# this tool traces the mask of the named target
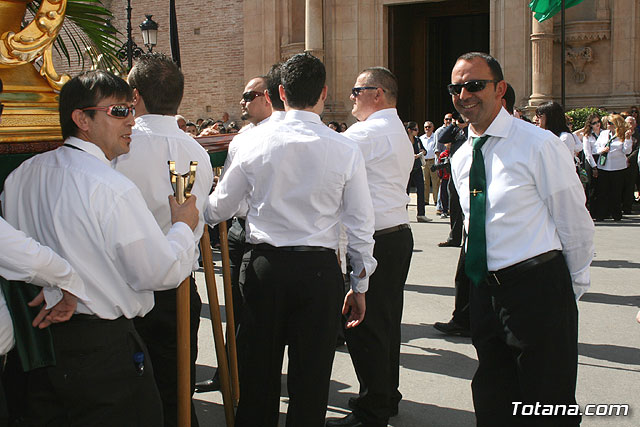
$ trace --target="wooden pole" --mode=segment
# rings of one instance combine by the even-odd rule
[[[225,347],[219,303],[215,278],[213,261],[211,252],[209,235],[207,227],[205,226],[200,245],[209,302],[210,315],[218,364],[218,370],[223,401],[225,416],[227,427],[232,427],[234,424],[234,408],[230,380],[229,364]]]
[[[219,224],[219,231],[221,247],[223,278],[225,301],[225,306],[227,334],[227,348],[228,352],[234,405],[237,406],[239,399],[239,379],[238,374],[237,351],[235,335],[235,321],[233,299],[231,280],[227,222],[225,221]]]
[[[190,427],[191,423],[191,375],[190,368],[191,364],[190,325],[190,277],[187,277],[177,289],[176,306],[177,312],[177,405],[178,425],[182,427]]]

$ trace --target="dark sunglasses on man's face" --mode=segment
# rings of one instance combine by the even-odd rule
[[[474,80],[459,84],[448,84],[447,88],[451,96],[460,95],[463,88],[470,92],[476,92],[484,90],[488,83],[496,83],[500,80]]]
[[[258,97],[263,96],[265,96],[263,92],[252,91],[248,91],[242,94],[242,100],[246,102],[247,103],[252,101]]]
[[[600,124],[600,121],[594,121],[590,123],[593,127],[594,126]]]
[[[370,87],[353,87],[351,91],[351,93],[354,97],[358,97],[362,91],[367,90],[375,90],[379,88],[377,87],[372,87],[368,86]],[[385,90],[381,88],[383,91],[384,93],[385,91]]]
[[[130,114],[135,116],[135,109],[133,105],[129,106],[121,105],[111,105],[107,106],[99,106],[82,108],[81,110],[84,111],[88,110],[103,111],[109,116],[116,118],[126,118]]]

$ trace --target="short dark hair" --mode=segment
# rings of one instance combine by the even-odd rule
[[[302,109],[314,106],[318,103],[320,97],[326,81],[326,72],[324,64],[317,58],[308,53],[301,53],[293,56],[282,65],[281,76],[282,85],[283,85],[288,105],[296,109]]]
[[[459,56],[456,62],[461,60],[470,61],[476,58],[480,58],[484,60],[490,68],[493,79],[497,81],[501,81],[504,80],[503,72],[499,63],[495,58],[488,54],[483,52],[469,52]]]
[[[152,114],[167,115],[176,115],[184,93],[184,75],[173,60],[161,53],[154,53],[142,54],[130,72],[128,77],[128,81],[132,88],[136,88],[142,97],[147,111]]]
[[[391,71],[384,67],[379,66],[375,67],[370,67],[363,70],[360,74],[367,74],[366,84],[369,86],[381,87],[389,101],[396,102],[398,97],[398,82],[396,76]]]
[[[507,88],[504,95],[503,94],[503,99],[505,99],[506,106],[506,110],[511,114],[513,114],[514,110],[515,100],[515,92],[512,86],[508,83],[507,84]]]
[[[557,136],[564,132],[571,132],[567,125],[563,107],[557,102],[550,101],[537,106],[535,114],[539,117],[543,115],[546,117],[545,128],[553,133]]]
[[[406,130],[418,128],[418,126],[417,122],[413,121],[407,121],[409,122],[405,122],[405,128]]]
[[[272,106],[275,110],[284,111],[284,104],[280,97],[279,92],[279,86],[281,83],[281,73],[282,63],[277,63],[272,65],[266,77],[267,92],[271,101]]]
[[[133,93],[131,87],[121,78],[109,72],[98,70],[94,70],[84,72],[74,77],[62,87],[59,97],[59,115],[63,139],[77,135],[78,128],[72,118],[73,110],[96,106],[103,99],[111,97],[128,101],[133,100]],[[95,111],[88,110],[84,113],[94,118]]]

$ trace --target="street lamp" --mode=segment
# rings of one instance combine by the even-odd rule
[[[153,16],[149,14],[145,14],[146,20],[142,22],[139,26],[142,32],[143,40],[144,44],[148,49],[151,53],[153,48],[157,43],[158,24],[150,18]]]

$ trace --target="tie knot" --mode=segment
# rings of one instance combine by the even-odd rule
[[[476,137],[472,139],[472,146],[474,150],[479,150],[487,140],[489,137],[489,135],[485,135],[481,137]]]

